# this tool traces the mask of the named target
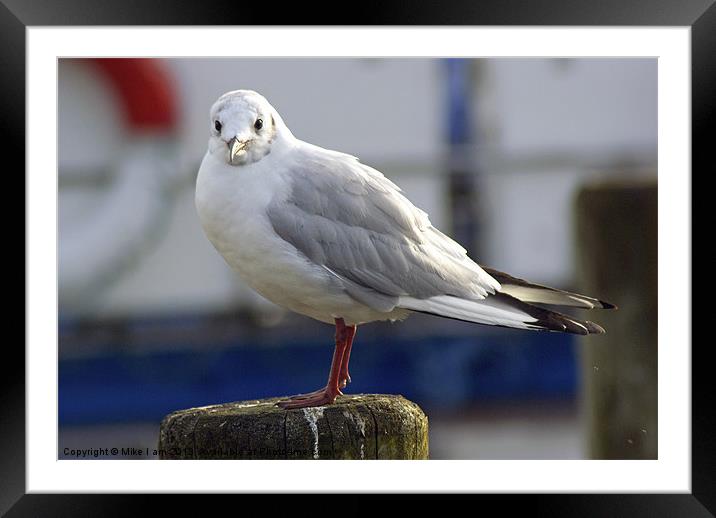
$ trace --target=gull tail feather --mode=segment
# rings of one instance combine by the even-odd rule
[[[445,295],[437,296],[425,299],[420,299],[409,297],[400,297],[398,307],[464,321],[482,324],[521,329],[541,330],[561,332],[583,335],[605,333],[602,327],[592,322],[579,319],[532,305],[505,293],[497,293],[480,300],[471,300]]]
[[[511,296],[527,303],[571,307],[586,309],[617,309],[616,305],[596,298],[536,284],[520,279],[494,269],[482,266],[485,271],[501,284],[500,292]]]

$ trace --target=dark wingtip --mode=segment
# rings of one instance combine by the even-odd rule
[[[602,309],[618,309],[618,306],[616,305],[605,301],[599,300],[600,305],[601,303]]]
[[[588,335],[590,331],[588,327],[582,323],[577,321],[573,321],[568,319],[564,319],[566,326],[566,332],[582,335]]]
[[[585,321],[584,323],[588,330],[590,334],[605,334],[606,332],[604,328],[593,322],[589,321]]]

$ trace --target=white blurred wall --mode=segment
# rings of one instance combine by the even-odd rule
[[[657,156],[657,63],[655,59],[488,59],[480,76],[477,108],[483,136],[482,159],[486,173],[483,188],[486,192],[484,198],[489,203],[486,248],[483,260],[500,269],[544,283],[567,286],[573,279],[574,239],[572,221],[573,202],[576,192],[585,181],[606,177],[656,174]]]
[[[167,60],[166,65],[176,80],[182,108],[176,166],[188,177],[168,213],[166,233],[145,251],[135,265],[78,312],[125,314],[218,309],[258,300],[225,265],[203,235],[193,207],[193,179],[206,146],[209,107],[220,94],[230,89],[249,88],[262,92],[279,111],[296,136],[322,146],[354,154],[392,178],[418,206],[429,212],[434,224],[445,229],[449,221],[442,178],[444,171],[445,79],[440,61],[420,59],[243,59]],[[475,88],[475,109],[480,131],[478,152],[484,177],[482,199],[489,205],[488,240],[479,261],[545,282],[565,283],[571,280],[570,200],[581,180],[606,172],[625,160],[646,168],[656,164],[656,60],[500,60],[480,60]],[[60,238],[101,208],[97,188],[62,187],[75,171],[111,168],[125,138],[108,90],[81,62],[59,62]]]
[[[645,155],[655,152],[657,133],[657,59],[502,59],[489,61],[488,97],[493,106],[493,113],[500,115],[493,120],[499,135],[499,143],[504,153],[520,156],[554,153],[583,154],[586,159],[598,155]]]

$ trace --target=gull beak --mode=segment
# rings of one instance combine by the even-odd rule
[[[237,137],[233,137],[227,144],[229,149],[229,154],[230,162],[234,162],[235,158],[243,154],[248,141],[240,141]]]

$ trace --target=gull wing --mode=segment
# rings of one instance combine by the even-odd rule
[[[426,213],[416,207],[402,195],[399,188],[378,171],[362,164],[355,157],[307,145],[287,171],[291,186],[288,198],[275,200],[268,206],[268,218],[277,234],[296,248],[311,261],[323,267],[343,282],[344,289],[356,299],[379,311],[388,312],[399,304],[401,298],[427,299],[435,296],[446,295],[473,300],[483,299],[500,288],[500,284],[468,257],[464,248],[432,226]]]

